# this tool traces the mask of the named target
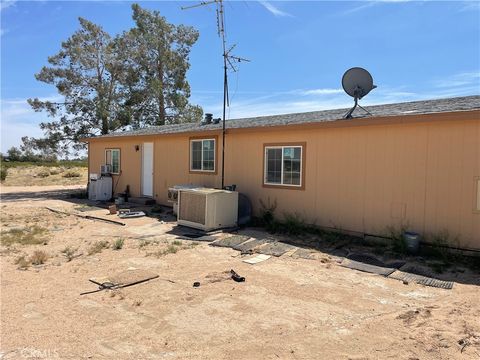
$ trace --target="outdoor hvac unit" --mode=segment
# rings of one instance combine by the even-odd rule
[[[178,224],[207,231],[217,229],[237,226],[238,210],[238,192],[205,188],[198,188],[196,189],[180,189],[179,194]]]

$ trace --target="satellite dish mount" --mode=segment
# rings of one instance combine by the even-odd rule
[[[350,69],[345,72],[342,78],[342,86],[345,92],[349,95],[354,98],[354,106],[345,114],[344,118],[348,119],[352,118],[352,114],[358,105],[363,110],[370,115],[373,115],[364,108],[358,104],[358,100],[362,99],[365,96],[372,90],[377,87],[373,83],[373,79],[369,72],[361,67],[355,67]]]

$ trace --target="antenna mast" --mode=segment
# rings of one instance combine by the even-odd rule
[[[226,107],[229,106],[228,83],[228,70],[229,68],[236,73],[237,69],[233,63],[236,62],[250,62],[250,60],[232,55],[231,51],[235,48],[235,44],[227,50],[225,27],[225,15],[223,3],[223,0],[213,0],[209,1],[203,1],[194,5],[180,8],[184,10],[198,7],[212,4],[216,4],[217,32],[222,42],[222,48],[224,78],[223,87],[223,106],[222,129],[222,153],[221,186],[223,190],[225,183],[225,154],[226,118]]]

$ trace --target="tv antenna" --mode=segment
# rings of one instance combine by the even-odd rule
[[[373,79],[370,73],[366,70],[362,68],[358,67],[353,67],[345,72],[342,78],[342,86],[345,92],[349,95],[354,98],[355,103],[353,107],[345,114],[344,118],[348,119],[352,118],[352,114],[356,108],[358,106],[370,115],[372,115],[370,112],[358,104],[358,100],[362,99],[365,96],[372,90],[377,87],[373,83]]]
[[[217,31],[218,35],[221,39],[223,52],[222,54],[223,58],[224,83],[223,84],[223,106],[222,129],[222,175],[221,177],[222,189],[224,188],[225,158],[225,145],[226,125],[225,121],[226,113],[226,107],[230,105],[228,90],[228,68],[235,72],[239,69],[233,64],[244,62],[250,62],[250,60],[237,56],[231,54],[232,50],[235,48],[236,44],[227,49],[225,29],[225,13],[223,4],[223,0],[212,0],[208,1],[203,1],[197,4],[180,8],[185,10],[208,5],[212,4],[216,4],[216,9]]]

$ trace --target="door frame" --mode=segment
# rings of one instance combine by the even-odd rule
[[[142,145],[141,167],[141,196],[154,198],[154,170],[155,172],[154,165],[154,142],[152,141],[150,142],[143,142]],[[151,161],[152,167],[151,184],[152,182],[151,189],[151,195],[146,195],[144,191],[144,170],[145,150],[145,144],[152,144],[152,152]]]

